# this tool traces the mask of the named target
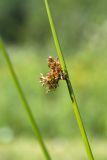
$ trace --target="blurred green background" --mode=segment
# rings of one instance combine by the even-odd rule
[[[72,109],[72,106],[66,86],[65,82],[61,82],[58,88],[55,92],[51,92],[47,94],[45,88],[42,88],[41,84],[39,83],[40,73],[46,74],[48,72],[47,59],[49,55],[57,58],[57,55],[53,41],[43,0],[0,0],[0,35],[5,42],[8,51],[24,92],[29,103],[32,111],[39,126],[46,143],[52,155],[53,159],[69,160],[74,159],[74,160],[87,159],[85,151],[79,131]],[[107,160],[107,154],[106,150],[107,146],[107,72],[107,0],[54,0],[49,2],[53,15],[59,38],[73,85],[79,106],[80,111],[82,116],[95,157],[98,160]],[[0,55],[0,160],[24,160],[35,159],[40,160],[44,159],[37,142],[35,145],[34,135],[28,118],[21,104],[9,71],[1,53]]]

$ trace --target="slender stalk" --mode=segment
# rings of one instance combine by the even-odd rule
[[[20,84],[15,72],[12,64],[8,54],[6,50],[2,40],[0,38],[0,49],[7,63],[9,69],[11,73],[14,83],[20,98],[23,104],[24,108],[25,109],[30,120],[33,128],[34,130],[35,135],[37,138],[43,152],[46,159],[47,160],[51,160],[50,156],[46,148],[41,135],[40,131],[36,122],[34,118],[28,103],[23,92]]]
[[[67,75],[67,77],[66,81],[68,89],[70,96],[72,102],[73,110],[75,114],[76,119],[81,133],[81,137],[82,136],[85,147],[87,154],[89,160],[94,160],[94,159],[90,146],[87,136],[82,120],[79,110],[76,100],[73,89],[71,83],[71,81],[70,81],[67,69],[63,54],[62,53],[60,45],[58,38],[57,33],[55,29],[54,23],[52,18],[51,11],[49,7],[48,0],[45,0],[45,4],[47,13],[49,20],[50,25],[52,32],[52,36],[53,34],[54,41],[56,48],[61,64],[64,71]]]

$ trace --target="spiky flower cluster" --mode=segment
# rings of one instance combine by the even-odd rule
[[[65,80],[65,75],[63,71],[60,63],[58,58],[56,59],[52,58],[50,55],[48,58],[48,66],[50,69],[49,74],[48,72],[46,76],[43,76],[43,74],[41,74],[40,81],[44,87],[45,85],[46,89],[47,87],[49,91],[52,90],[56,89],[58,86],[59,79],[60,80]]]

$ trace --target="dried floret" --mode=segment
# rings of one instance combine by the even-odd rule
[[[52,90],[56,89],[58,86],[59,79],[60,80],[65,80],[66,78],[65,74],[62,69],[61,65],[58,58],[56,59],[55,59],[50,56],[49,55],[48,62],[48,66],[50,69],[49,73],[45,76],[42,75],[44,74],[41,74],[40,81],[41,82],[43,86],[47,87],[49,91]]]

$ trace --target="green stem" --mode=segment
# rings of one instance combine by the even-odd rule
[[[89,160],[94,160],[94,159],[91,149],[88,139],[84,126],[84,124],[83,124],[81,116],[79,111],[78,104],[77,104],[73,89],[70,81],[69,78],[66,80],[67,84],[67,85],[71,99],[72,100],[73,110],[75,114],[78,125],[83,139],[84,143],[87,153]]]
[[[60,61],[63,69],[64,70],[66,71],[66,66],[63,55],[61,51],[61,49],[59,41],[57,37],[57,34],[55,29],[53,20],[51,14],[50,9],[48,3],[48,2],[49,1],[45,0],[45,4],[48,16],[50,25],[51,27],[51,29],[53,36],[56,48]]]
[[[45,0],[45,4],[47,13],[49,20],[50,25],[52,32],[52,36],[53,34],[54,41],[58,55],[63,69],[67,75],[68,78],[66,80],[67,85],[70,96],[72,103],[73,107],[73,111],[74,111],[77,122],[82,136],[85,147],[89,160],[94,160],[94,159],[90,146],[87,136],[82,120],[79,110],[76,100],[73,89],[71,83],[71,81],[70,81],[66,65],[63,54],[62,54],[60,45],[57,34],[55,28],[53,20],[51,13],[51,11],[49,7],[48,0]]]
[[[50,156],[48,152],[42,139],[42,137],[40,131],[36,122],[31,111],[28,103],[25,97],[20,84],[17,77],[12,64],[7,52],[4,45],[2,40],[0,38],[0,50],[1,50],[4,57],[7,63],[8,67],[10,71],[14,82],[19,95],[25,109],[31,122],[32,126],[34,130],[35,136],[36,136],[41,147],[46,159],[49,160],[51,160]]]

